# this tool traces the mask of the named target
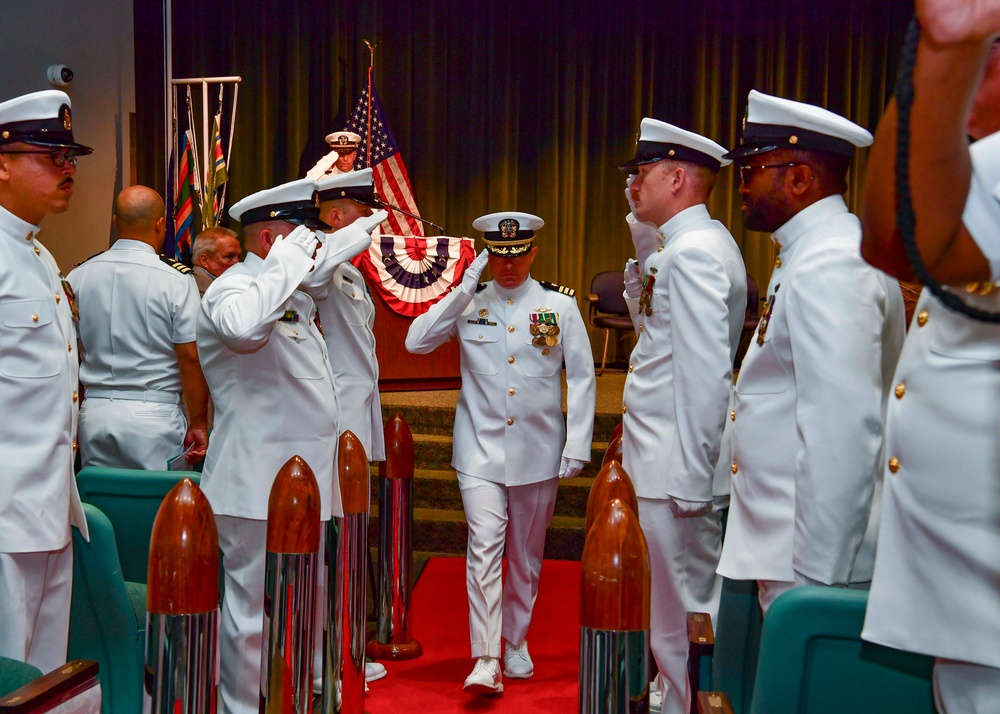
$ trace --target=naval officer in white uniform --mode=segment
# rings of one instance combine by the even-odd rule
[[[357,154],[357,148],[362,138],[358,134],[347,131],[333,132],[325,137],[326,141],[331,146],[331,151],[323,157],[307,172],[306,177],[317,181],[328,176],[334,176],[352,172]]]
[[[71,197],[78,155],[90,154],[93,150],[74,141],[69,97],[61,91],[50,90],[28,94],[0,103],[0,241],[4,256],[0,264],[0,409],[5,416],[0,427],[0,452],[3,456],[0,496],[0,655],[25,661],[48,673],[66,662],[73,569],[71,526],[77,526],[87,538],[87,528],[74,477],[78,404],[78,359],[74,321],[76,308],[72,291],[53,258],[37,238],[44,216],[66,212]]]
[[[943,714],[984,714],[997,711],[1000,694],[1000,375],[1000,325],[972,319],[949,308],[925,286],[899,360],[887,420],[883,515],[863,637],[877,643],[936,657],[932,680],[937,710]],[[966,24],[951,25],[953,6],[927,2],[917,9],[923,31],[913,78],[916,95],[910,117],[909,174],[917,227],[916,244],[932,275],[963,301],[980,310],[1000,314],[1000,76],[1000,2],[994,1],[967,13]],[[865,257],[903,280],[912,278],[896,230],[895,156],[897,114],[893,103],[880,124],[870,160],[865,215]]]
[[[858,125],[823,108],[751,91],[741,145],[727,155],[739,164],[744,222],[750,230],[769,231],[778,251],[767,294],[767,304],[740,371],[732,414],[732,490],[729,517],[719,572],[729,578],[758,580],[763,611],[784,591],[801,584],[865,587],[871,578],[880,499],[885,408],[904,334],[904,309],[898,284],[870,266],[860,257],[860,222],[845,205],[846,173],[857,147],[871,144],[871,135]]]
[[[515,211],[485,215],[474,222],[474,228],[483,232],[487,248],[471,264],[458,287],[411,324],[405,344],[410,353],[427,353],[456,336],[460,345],[462,385],[455,417],[452,466],[456,469],[468,525],[467,572],[472,657],[478,659],[464,686],[472,694],[495,694],[503,691],[499,659],[504,639],[503,673],[512,678],[529,678],[534,671],[525,640],[537,591],[547,527],[552,517],[559,478],[575,477],[590,459],[596,394],[596,383],[590,342],[572,290],[531,278],[530,268],[538,249],[533,245],[534,233],[544,222],[536,216]],[[566,361],[567,405],[565,424],[562,407],[562,361]],[[494,280],[476,285],[488,261]],[[507,583],[502,585],[501,559],[505,550],[508,562]]]
[[[221,673],[220,696],[224,712],[256,714],[260,698],[265,554],[268,498],[276,473],[289,458],[298,454],[311,466],[320,487],[322,521],[342,514],[339,485],[334,470],[338,430],[338,412],[330,364],[312,298],[302,290],[312,284],[319,235],[313,230],[329,228],[319,219],[315,181],[303,179],[252,194],[230,208],[230,216],[242,223],[247,258],[223,273],[206,289],[197,326],[197,347],[216,408],[215,425],[200,484],[215,513],[225,573],[225,593],[222,609],[220,640]],[[350,240],[341,240],[339,250],[325,255],[326,261],[347,260],[370,244],[368,235],[361,225]]]
[[[374,332],[375,305],[360,270],[348,261],[329,264],[335,268],[330,279],[316,289],[309,289],[319,313],[332,368],[334,389],[340,408],[339,432],[351,431],[361,442],[369,461],[385,461],[384,437],[378,383],[379,370]],[[359,218],[369,218],[380,205],[375,199],[372,169],[331,174],[317,181],[320,217],[336,231],[354,224]],[[386,676],[386,668],[379,662],[366,662],[366,681],[371,682]],[[337,250],[339,239],[335,232],[321,248],[317,259],[322,265],[325,252]],[[322,645],[321,638],[317,638],[317,647]],[[326,280],[324,276],[312,280]]]
[[[79,331],[82,357],[80,378],[86,392],[79,416],[82,465],[155,470],[166,469],[169,460],[185,451],[188,464],[200,463],[207,449],[207,388],[199,363],[194,334],[201,300],[190,268],[159,253],[166,233],[164,201],[156,192],[146,186],[130,186],[115,198],[112,220],[119,236],[110,249],[86,260],[68,275],[80,307]]]
[[[339,404],[351,406],[341,411],[340,433],[349,430],[359,438],[370,461],[384,461],[385,456],[381,406],[378,389],[379,370],[374,333],[375,305],[360,270],[347,261],[338,264],[324,294],[313,293],[321,319],[333,371],[334,387]],[[371,168],[330,176],[317,181],[320,217],[336,231],[351,225],[358,219],[370,217],[380,205],[375,199]],[[331,241],[320,250],[336,249]]]
[[[622,412],[623,465],[637,491],[640,522],[649,547],[651,576],[651,647],[660,674],[657,688],[651,694],[651,705],[662,699],[662,711],[680,714],[689,712],[687,611],[708,612],[716,620],[721,586],[716,570],[722,545],[721,509],[728,504],[729,451],[723,445],[723,431],[732,400],[734,359],[744,321],[746,302],[746,271],[738,245],[723,225],[711,218],[705,204],[715,184],[726,149],[707,138],[651,118],[642,119],[635,157],[620,168],[631,175],[627,197],[633,210],[627,217],[636,251],[625,270],[625,297],[638,335],[625,382]]]

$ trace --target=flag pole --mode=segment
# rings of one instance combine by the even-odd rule
[[[371,167],[371,128],[372,106],[372,87],[374,67],[374,60],[375,50],[381,43],[381,41],[373,43],[365,39],[363,40],[370,52],[370,61],[367,76],[367,112],[366,149],[365,156],[367,169]]]

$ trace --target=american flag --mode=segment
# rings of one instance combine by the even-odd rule
[[[387,123],[377,94],[372,87],[371,116],[371,156],[368,162],[368,88],[366,87],[357,101],[354,111],[346,125],[346,129],[362,136],[354,168],[361,169],[371,165],[376,193],[385,201],[416,215],[420,215],[415,200],[409,178],[395,139]],[[424,236],[422,222],[390,209],[388,219],[381,227],[381,232],[401,236]]]

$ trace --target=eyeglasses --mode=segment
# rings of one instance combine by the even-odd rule
[[[41,150],[14,150],[12,151],[0,151],[0,153],[7,154],[29,154],[48,155],[54,166],[61,168],[67,163],[73,167],[77,166],[78,156],[72,155],[56,150],[47,151]]]
[[[793,162],[789,163],[769,164],[764,165],[746,166],[739,166],[739,172],[741,183],[746,184],[748,183],[753,172],[758,170],[780,168],[796,167],[804,164],[798,162]]]

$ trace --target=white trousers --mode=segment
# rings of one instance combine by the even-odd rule
[[[933,684],[935,703],[939,714],[991,714],[997,711],[1000,704],[1000,669],[971,663],[937,658],[933,670]]]
[[[699,518],[674,518],[666,499],[639,498],[639,518],[649,550],[651,582],[650,643],[659,674],[657,684],[663,695],[662,713],[667,714],[687,714],[690,710],[691,693],[687,676],[688,643],[687,626],[687,612],[705,612],[711,616],[713,623],[717,620],[722,580],[715,572],[721,552],[721,514],[718,510]]]
[[[168,460],[182,453],[187,423],[180,404],[144,401],[87,397],[81,406],[79,420],[79,439],[83,466],[93,466],[150,470],[166,470]]]
[[[0,553],[0,655],[29,663],[47,674],[66,663],[72,590],[73,552],[71,543],[57,551],[20,553]]]
[[[553,514],[558,483],[556,478],[532,484],[510,487],[458,472],[458,479],[469,530],[467,549],[467,589],[469,602],[471,654],[474,658],[485,656],[500,658],[502,637],[513,644],[520,644],[526,637],[536,596],[543,557],[546,531]],[[507,581],[502,585],[502,558],[506,547]]]

